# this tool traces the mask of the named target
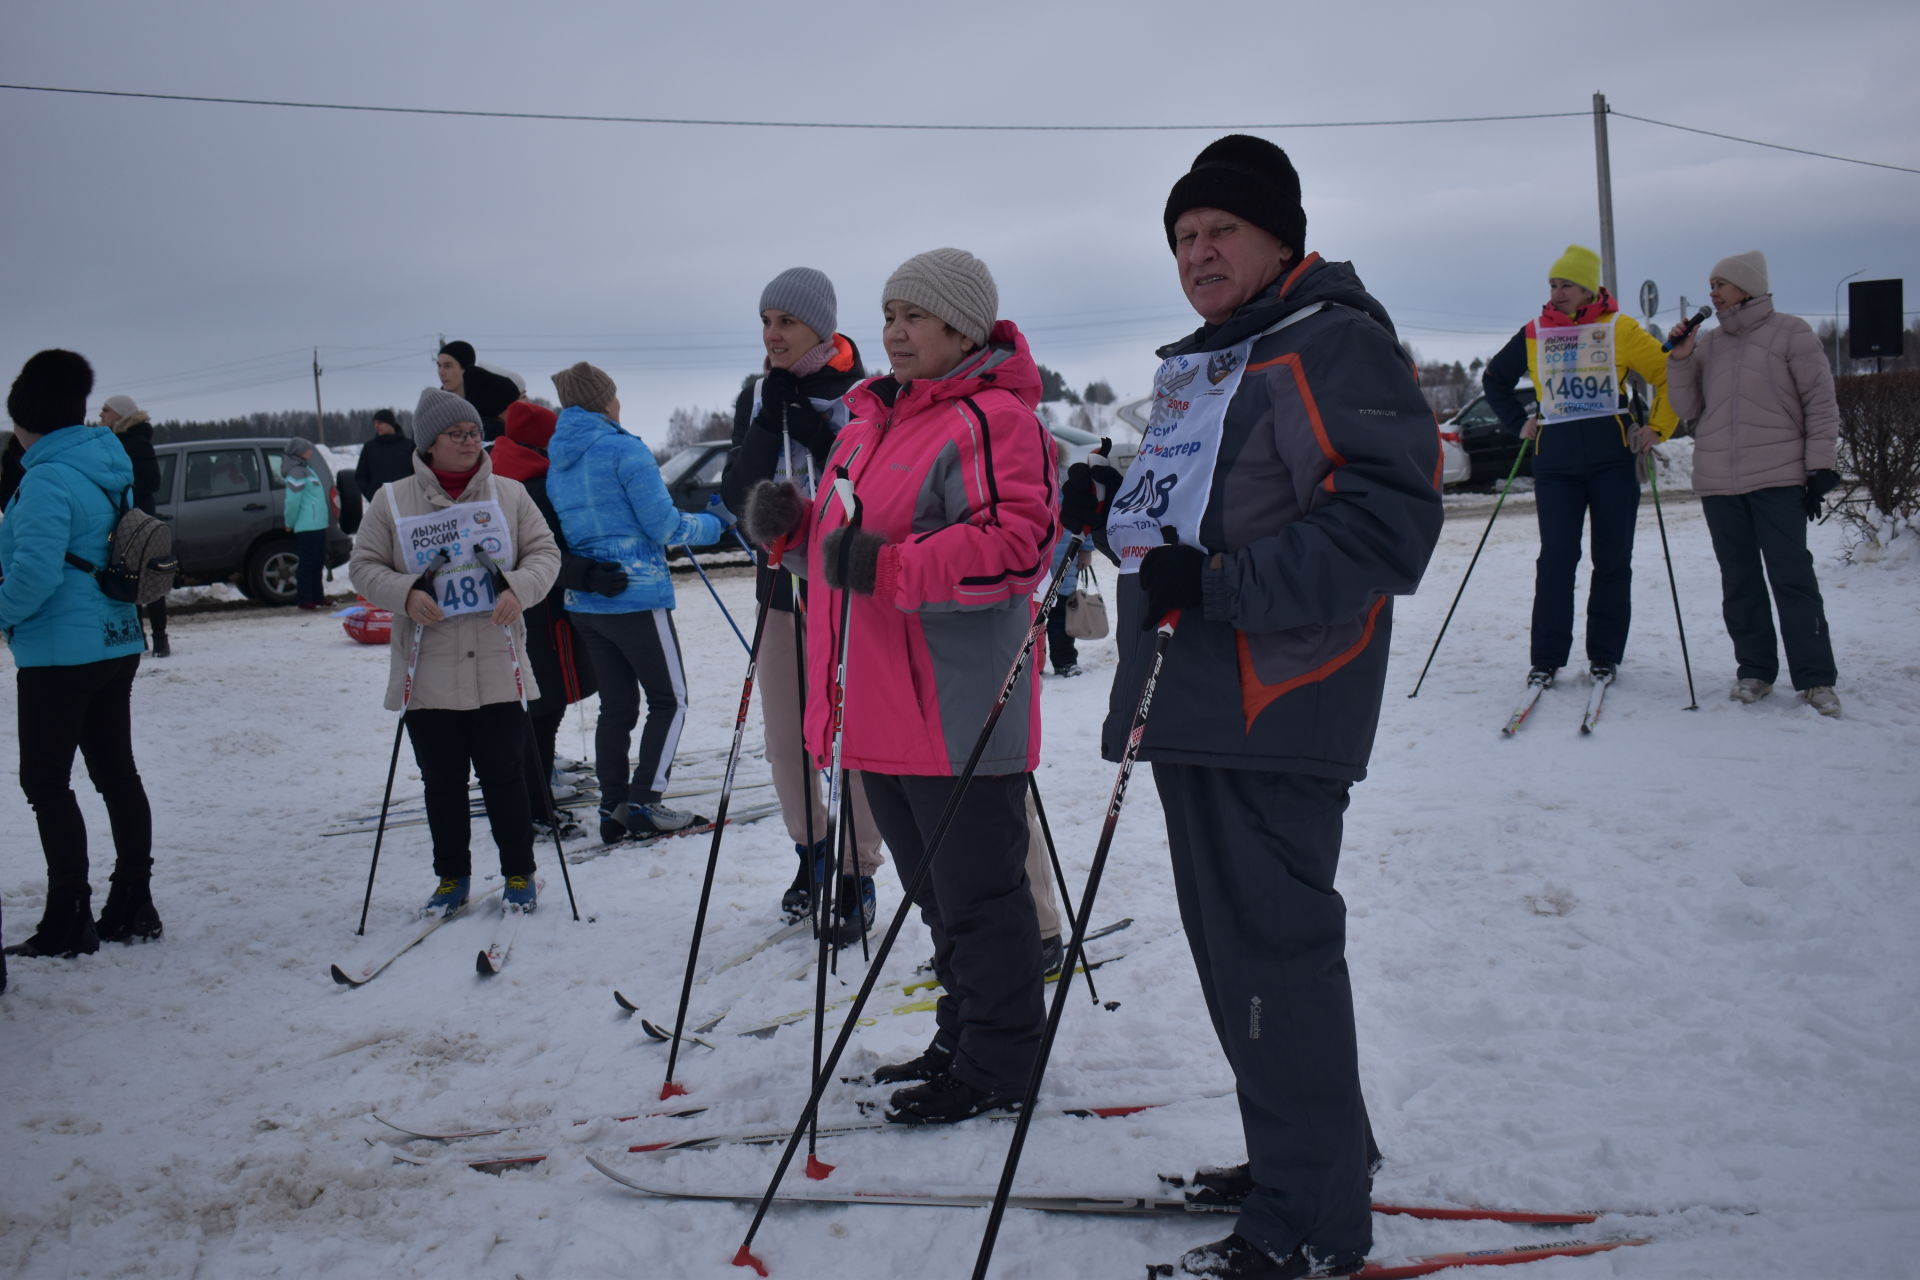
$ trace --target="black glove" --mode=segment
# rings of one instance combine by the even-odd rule
[[[833,443],[834,436],[790,370],[777,368],[766,373],[761,385],[761,410],[753,425],[777,436],[786,434],[817,456],[826,453]]]
[[[1153,548],[1143,557],[1138,572],[1140,584],[1147,596],[1146,609],[1140,629],[1148,631],[1155,629],[1167,613],[1175,609],[1198,608],[1203,601],[1202,574],[1207,554],[1201,550],[1181,544],[1171,544]]]
[[[613,562],[596,562],[591,563],[584,574],[585,589],[607,598],[617,597],[626,591],[629,581],[627,573],[620,564]]]
[[[1819,520],[1823,513],[1824,499],[1840,482],[1836,472],[1830,469],[1820,469],[1810,473],[1806,478],[1803,506],[1807,521],[1812,522]]]
[[[807,500],[798,487],[790,482],[763,480],[753,485],[747,492],[741,523],[749,539],[757,545],[767,547],[792,533],[801,523],[806,512]]]
[[[1122,478],[1121,473],[1096,455],[1093,463],[1079,462],[1069,467],[1062,484],[1061,518],[1063,527],[1070,533],[1091,531],[1104,532],[1109,506]]]
[[[876,587],[878,554],[888,544],[884,538],[861,529],[841,527],[829,534],[822,545],[822,560],[829,586],[836,588],[844,587],[860,594],[872,595]],[[843,554],[845,562],[844,572],[842,568]]]

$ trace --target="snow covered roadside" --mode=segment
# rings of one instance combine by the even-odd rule
[[[1502,513],[1420,698],[1406,699],[1485,522],[1484,510],[1451,519],[1421,595],[1401,602],[1374,774],[1354,792],[1342,878],[1369,1102],[1388,1161],[1376,1190],[1391,1198],[1661,1212],[1571,1233],[1378,1220],[1378,1256],[1646,1228],[1654,1246],[1525,1267],[1526,1278],[1911,1274],[1920,1245],[1920,1021],[1913,760],[1920,729],[1920,557],[1842,567],[1832,525],[1814,531],[1847,715],[1827,722],[1782,691],[1753,708],[1725,700],[1732,664],[1699,505],[1669,493],[1665,511],[1701,709],[1689,713],[1653,508],[1643,504],[1634,638],[1596,734],[1579,737],[1580,682],[1552,691],[1516,740],[1496,733],[1523,677],[1535,536],[1525,508]],[[726,1027],[812,1003],[796,950],[764,955],[696,990],[695,1018],[735,1001],[709,1052],[688,1051],[678,1073],[708,1116],[613,1125],[656,1097],[666,1057],[609,999],[614,986],[671,1018],[707,840],[629,851],[572,869],[587,924],[569,920],[556,866],[506,974],[483,982],[472,973],[485,922],[453,923],[363,990],[336,989],[325,966],[350,952],[371,841],[318,835],[339,816],[377,807],[394,720],[378,707],[387,654],[351,643],[333,619],[264,611],[182,617],[171,629],[176,658],[144,664],[136,689],[136,741],[156,811],[163,943],[69,961],[16,961],[1,1001],[0,1273],[30,1277],[319,1276],[726,1277],[750,1209],[640,1200],[590,1170],[584,1155],[707,1129],[790,1124],[802,1100],[810,1037],[803,1023],[764,1041],[726,1036]],[[1059,1101],[1186,1101],[1127,1119],[1037,1121],[1023,1163],[1023,1184],[1078,1193],[1154,1191],[1153,1172],[1239,1158],[1238,1124],[1170,896],[1155,790],[1143,770],[1131,790],[1095,920],[1137,919],[1094,953],[1125,955],[1095,974],[1109,1013],[1073,993],[1048,1090]],[[775,1212],[756,1243],[777,1277],[967,1275],[985,1218],[966,1211],[856,1207]],[[1094,746],[1113,661],[1110,641],[1082,645],[1087,677],[1046,681],[1047,747],[1040,782],[1077,894],[1114,774]],[[1012,1213],[995,1252],[998,1277],[1125,1276],[1228,1229],[1223,1221],[1095,1220]],[[878,1133],[822,1146],[849,1185],[992,1188],[1011,1127],[976,1122],[944,1133]],[[728,834],[704,955],[717,962],[767,933],[793,862],[777,821]],[[695,695],[681,772],[726,746],[741,673],[740,649],[696,578],[681,581],[678,619]],[[552,1148],[547,1164],[494,1179],[456,1165],[399,1166],[373,1111],[423,1125],[551,1121],[471,1146]],[[46,885],[30,812],[9,783],[0,859],[9,940],[30,931]],[[626,1158],[667,1184],[763,1187],[776,1156],[761,1149]],[[431,887],[425,832],[396,830],[383,852],[372,928],[404,916]],[[882,1016],[856,1036],[841,1075],[923,1046],[931,1017]],[[750,581],[735,572],[716,581],[744,629],[751,615]],[[105,817],[82,784],[97,853],[96,903],[105,892]],[[928,949],[915,920],[889,968],[905,977]],[[12,715],[0,725],[0,773],[17,768]],[[847,1118],[859,1090],[836,1084],[825,1118]],[[588,755],[576,716],[562,729],[562,754]],[[899,902],[890,870],[880,882],[883,914]],[[476,830],[476,871],[489,868],[490,842]]]

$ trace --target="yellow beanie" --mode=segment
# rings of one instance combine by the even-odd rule
[[[1548,279],[1564,279],[1580,286],[1597,296],[1601,289],[1601,274],[1599,257],[1594,251],[1578,245],[1569,245],[1565,251],[1551,266],[1548,273]]]

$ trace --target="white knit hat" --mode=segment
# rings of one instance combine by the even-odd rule
[[[894,300],[912,303],[939,318],[978,345],[984,345],[996,319],[998,308],[997,287],[986,265],[965,250],[944,247],[919,254],[903,263],[885,283],[881,304]]]
[[[1755,250],[1723,258],[1713,268],[1709,277],[1724,279],[1751,297],[1758,297],[1770,293],[1767,263],[1762,252]]]

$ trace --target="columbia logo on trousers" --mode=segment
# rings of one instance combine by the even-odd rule
[[[1250,998],[1249,1013],[1248,1037],[1251,1041],[1261,1039],[1261,1023],[1262,999],[1257,995]]]

